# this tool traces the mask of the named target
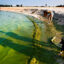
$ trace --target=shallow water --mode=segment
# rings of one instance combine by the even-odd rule
[[[41,43],[45,42],[46,41],[48,36],[47,37],[46,31],[46,27],[44,23],[44,22],[30,16],[27,17],[27,15],[25,15],[23,14],[10,12],[0,11],[0,64],[21,64],[19,63],[23,64],[27,64],[25,63],[29,60],[26,60],[30,58],[32,54],[35,50],[33,50],[32,45],[33,47],[33,42],[36,43],[32,40],[35,39],[41,41]],[[28,17],[30,17],[32,20],[29,19]],[[33,20],[33,23],[32,21]],[[37,44],[37,41],[36,42]]]
[[[32,21],[31,23],[31,19],[30,21],[26,16],[26,15],[18,13],[8,12],[0,11],[0,23],[1,21],[0,26],[0,33],[3,32],[8,33],[6,32],[11,32],[18,31],[18,33],[22,32],[23,34],[22,30],[23,31],[27,33],[32,34],[34,27]],[[42,33],[41,32],[42,38],[46,30],[45,25],[43,22],[38,20],[39,19],[34,19],[34,22],[37,23],[40,28],[40,29]],[[2,35],[2,34],[1,33],[1,35]],[[45,37],[45,36],[44,35],[44,37]],[[44,40],[44,39],[43,38],[43,40]]]

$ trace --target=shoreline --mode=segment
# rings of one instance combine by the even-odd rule
[[[0,11],[12,12],[25,14],[25,15],[34,16],[36,18],[38,18],[36,14],[30,14],[28,11],[28,13],[24,11],[24,9],[17,11],[19,10],[13,10],[15,9],[11,10],[13,9],[9,9],[6,7],[2,7],[4,8],[0,9]]]
[[[56,12],[56,11],[60,12],[59,11],[64,13],[63,9],[64,11],[64,7],[0,7],[0,10],[4,10],[13,11],[23,11],[25,9],[33,9],[44,10],[44,9],[48,10],[52,10]]]
[[[21,13],[27,15],[32,16],[41,20],[40,17],[40,15],[31,13],[32,11],[33,10],[37,10],[35,9],[40,10],[50,10],[55,12],[54,16],[55,18],[56,23],[57,22],[58,25],[64,25],[64,7],[0,7],[0,10],[3,11],[7,11],[12,12]],[[43,17],[42,16],[42,18],[43,18]],[[56,20],[56,19],[57,19],[58,20]]]

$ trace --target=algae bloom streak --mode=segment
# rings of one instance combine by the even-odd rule
[[[44,23],[44,22],[37,19],[31,16],[29,16],[22,14],[17,13],[9,12],[0,11],[0,64],[57,64],[54,56],[56,55],[59,50],[58,49],[55,45],[52,44],[51,46],[50,43],[48,41],[50,37],[50,35],[46,35],[50,33],[47,31],[46,23]],[[50,60],[52,61],[49,61]]]

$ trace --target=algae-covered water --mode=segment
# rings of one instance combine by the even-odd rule
[[[0,64],[30,64],[32,61],[33,58],[36,58],[37,63],[35,64],[39,63],[37,64],[54,64],[53,60],[54,62],[55,60],[53,55],[55,55],[54,52],[49,51],[52,49],[50,47],[50,50],[47,49],[49,48],[45,48],[50,46],[51,45],[44,44],[44,42],[46,43],[48,41],[49,35],[47,34],[49,34],[46,30],[46,26],[44,22],[37,19],[33,17],[22,14],[10,12],[0,11]],[[49,58],[50,60],[52,55],[52,59],[49,63]],[[42,44],[43,44],[43,46],[39,45]],[[57,49],[53,49],[54,51]],[[33,64],[34,64],[36,63],[31,63]],[[39,48],[42,47],[44,48]],[[49,54],[46,54],[47,53]],[[48,56],[50,57],[47,57]]]

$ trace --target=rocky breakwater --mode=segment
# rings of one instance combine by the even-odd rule
[[[59,11],[60,12],[54,12],[54,19],[58,25],[64,25],[64,13],[63,13]]]

